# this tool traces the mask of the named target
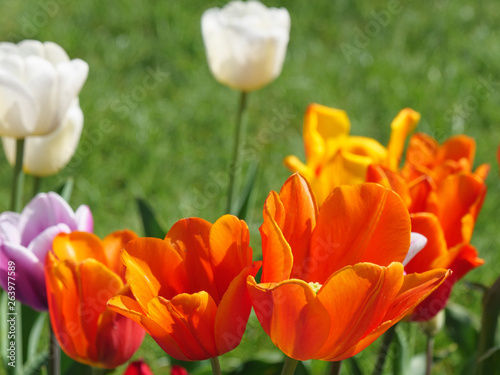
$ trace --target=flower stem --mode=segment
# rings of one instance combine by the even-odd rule
[[[212,357],[214,358],[210,358],[211,365],[212,367],[212,371],[214,375],[219,375],[223,374],[221,372],[220,364],[218,358],[219,357]]]
[[[330,371],[330,375],[340,375],[341,373],[342,365],[342,361],[338,361],[336,362],[332,362],[331,365]]]
[[[13,175],[11,195],[11,211],[19,212],[22,207],[23,183],[24,182],[23,165],[24,144],[25,140],[23,139],[16,139],[16,156],[15,163],[13,171]]]
[[[232,203],[234,192],[235,177],[236,177],[238,166],[238,162],[240,139],[241,135],[242,121],[243,114],[246,106],[247,98],[247,93],[243,91],[241,93],[239,105],[236,122],[235,136],[234,140],[232,161],[230,165],[229,172],[229,181],[226,210],[226,213],[231,213],[232,207]]]
[[[55,335],[51,324],[49,324],[49,361],[48,365],[49,375],[60,375],[60,348],[57,339]]]
[[[434,335],[428,334],[427,334],[426,355],[426,375],[431,375],[432,368],[433,364],[433,360],[434,342]]]
[[[42,177],[37,176],[33,176],[33,186],[32,197],[36,196],[37,194],[41,192],[42,181]]]
[[[287,357],[284,364],[281,374],[282,375],[290,375],[294,374],[295,369],[299,362],[298,360],[293,359],[289,357]]]
[[[373,371],[373,375],[381,375],[383,371],[389,349],[392,342],[394,338],[396,330],[396,325],[394,325],[385,332],[383,336],[383,340],[378,353],[376,362],[375,367]]]

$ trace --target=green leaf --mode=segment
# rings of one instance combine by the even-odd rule
[[[56,191],[65,201],[69,203],[72,193],[74,185],[74,178],[72,177],[68,177],[68,179],[61,186],[56,189]]]
[[[40,313],[34,322],[30,332],[29,333],[28,343],[27,350],[27,359],[34,358],[37,354],[37,350],[39,346],[40,337],[47,317],[47,313]]]
[[[256,179],[258,169],[259,169],[259,162],[253,162],[250,166],[247,172],[247,178],[242,192],[238,200],[238,207],[235,211],[235,215],[242,220],[246,220],[245,219],[248,213],[248,211],[251,194],[253,190]]]
[[[363,373],[359,364],[358,363],[357,359],[355,357],[351,357],[346,360],[345,361],[350,371],[349,372],[350,374],[355,375],[363,375]]]
[[[49,354],[48,350],[46,350],[41,353],[37,354],[36,355],[36,352],[34,356],[28,358],[28,360],[25,364],[23,370],[23,375],[38,375],[41,371],[41,367],[47,365],[48,361]]]
[[[467,358],[471,355],[476,352],[478,341],[478,331],[475,318],[472,313],[462,306],[454,303],[448,303],[445,312],[446,319],[445,320],[446,329],[450,337],[458,344],[458,348],[461,352],[463,357]]]
[[[141,198],[136,198],[143,226],[144,231],[144,235],[148,237],[154,237],[163,239],[167,232],[162,229],[156,218],[153,210],[147,202]]]

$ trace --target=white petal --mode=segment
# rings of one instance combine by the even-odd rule
[[[38,103],[40,110],[37,125],[31,135],[45,135],[55,130],[59,124],[55,118],[56,111],[57,81],[57,73],[55,67],[48,61],[42,58],[35,56],[26,57],[26,86],[32,95]]]
[[[419,233],[411,232],[411,241],[409,249],[407,255],[403,261],[403,265],[406,266],[427,244],[427,238]]]
[[[45,54],[44,50],[43,45],[40,41],[34,40],[24,40],[17,44],[18,48],[18,52],[21,56],[25,57],[32,56],[36,56],[40,57],[45,58]]]
[[[79,142],[83,127],[83,113],[75,99],[75,104],[71,106],[62,122],[62,126],[46,136],[41,136],[27,137],[25,146],[24,169],[28,174],[42,177],[52,175],[58,172],[68,164],[76,150]]]
[[[0,136],[10,136],[16,138],[23,138],[32,133],[36,126],[39,110],[38,105],[35,99],[24,84],[18,79],[9,74],[4,71],[0,70]]]
[[[77,58],[66,63],[61,63],[57,64],[58,80],[59,81],[57,103],[57,110],[56,121],[61,122],[63,119],[71,103],[78,95],[88,75],[88,64],[84,61]]]
[[[18,223],[19,223],[20,214],[18,213],[6,211],[0,214],[0,237],[5,241],[10,242],[14,244],[20,244],[20,233],[18,227],[19,227]]]
[[[49,61],[54,65],[61,62],[67,62],[70,60],[69,57],[63,48],[57,44],[49,41],[44,43],[45,58]]]

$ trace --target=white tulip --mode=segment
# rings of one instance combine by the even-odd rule
[[[218,81],[233,88],[246,92],[258,89],[274,80],[281,72],[289,39],[290,23],[290,16],[286,8],[268,8],[257,1],[232,1],[222,8],[211,8],[204,12],[201,20],[202,32],[208,63],[212,73]]]
[[[0,43],[0,136],[7,136],[19,139],[34,135],[47,135],[60,127],[70,105],[79,93],[88,75],[88,64],[80,59],[70,60],[65,51],[57,44],[50,42],[43,43],[33,40],[26,40],[16,44],[5,42]]]
[[[84,118],[83,113],[76,99],[75,99],[66,113],[61,126],[53,132],[45,136],[36,136],[26,137],[23,162],[23,168],[26,173],[36,176],[42,177],[55,174],[61,170],[71,159],[75,152],[79,142],[83,127]],[[4,150],[10,164],[13,165],[15,160],[15,138],[3,137],[2,140]]]

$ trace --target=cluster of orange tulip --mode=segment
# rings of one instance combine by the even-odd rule
[[[469,241],[486,192],[484,181],[489,168],[484,164],[472,172],[475,142],[466,136],[452,137],[442,145],[424,134],[416,134],[411,137],[403,166],[399,167],[406,137],[415,128],[420,115],[409,109],[403,110],[392,123],[392,134],[388,149],[371,139],[350,136],[347,116],[341,111],[312,104],[306,114],[304,130],[307,166],[294,157],[285,158],[285,165],[298,171],[287,180],[279,193],[272,191],[266,199],[263,210],[264,222],[260,227],[263,261],[253,261],[247,224],[233,215],[224,215],[213,224],[199,218],[182,219],[171,228],[164,239],[138,237],[130,231],[114,232],[102,241],[90,233],[74,232],[57,236],[46,259],[46,281],[51,322],[63,350],[75,360],[98,367],[113,368],[127,361],[140,345],[145,332],[152,336],[162,349],[175,359],[192,361],[215,358],[235,348],[241,341],[252,306],[262,327],[277,347],[295,361],[315,359],[338,361],[354,356],[402,319],[428,320],[444,308],[454,283],[472,269],[483,263]],[[427,237],[427,245],[417,254],[409,255],[412,231]],[[256,276],[262,265],[261,280]]]

